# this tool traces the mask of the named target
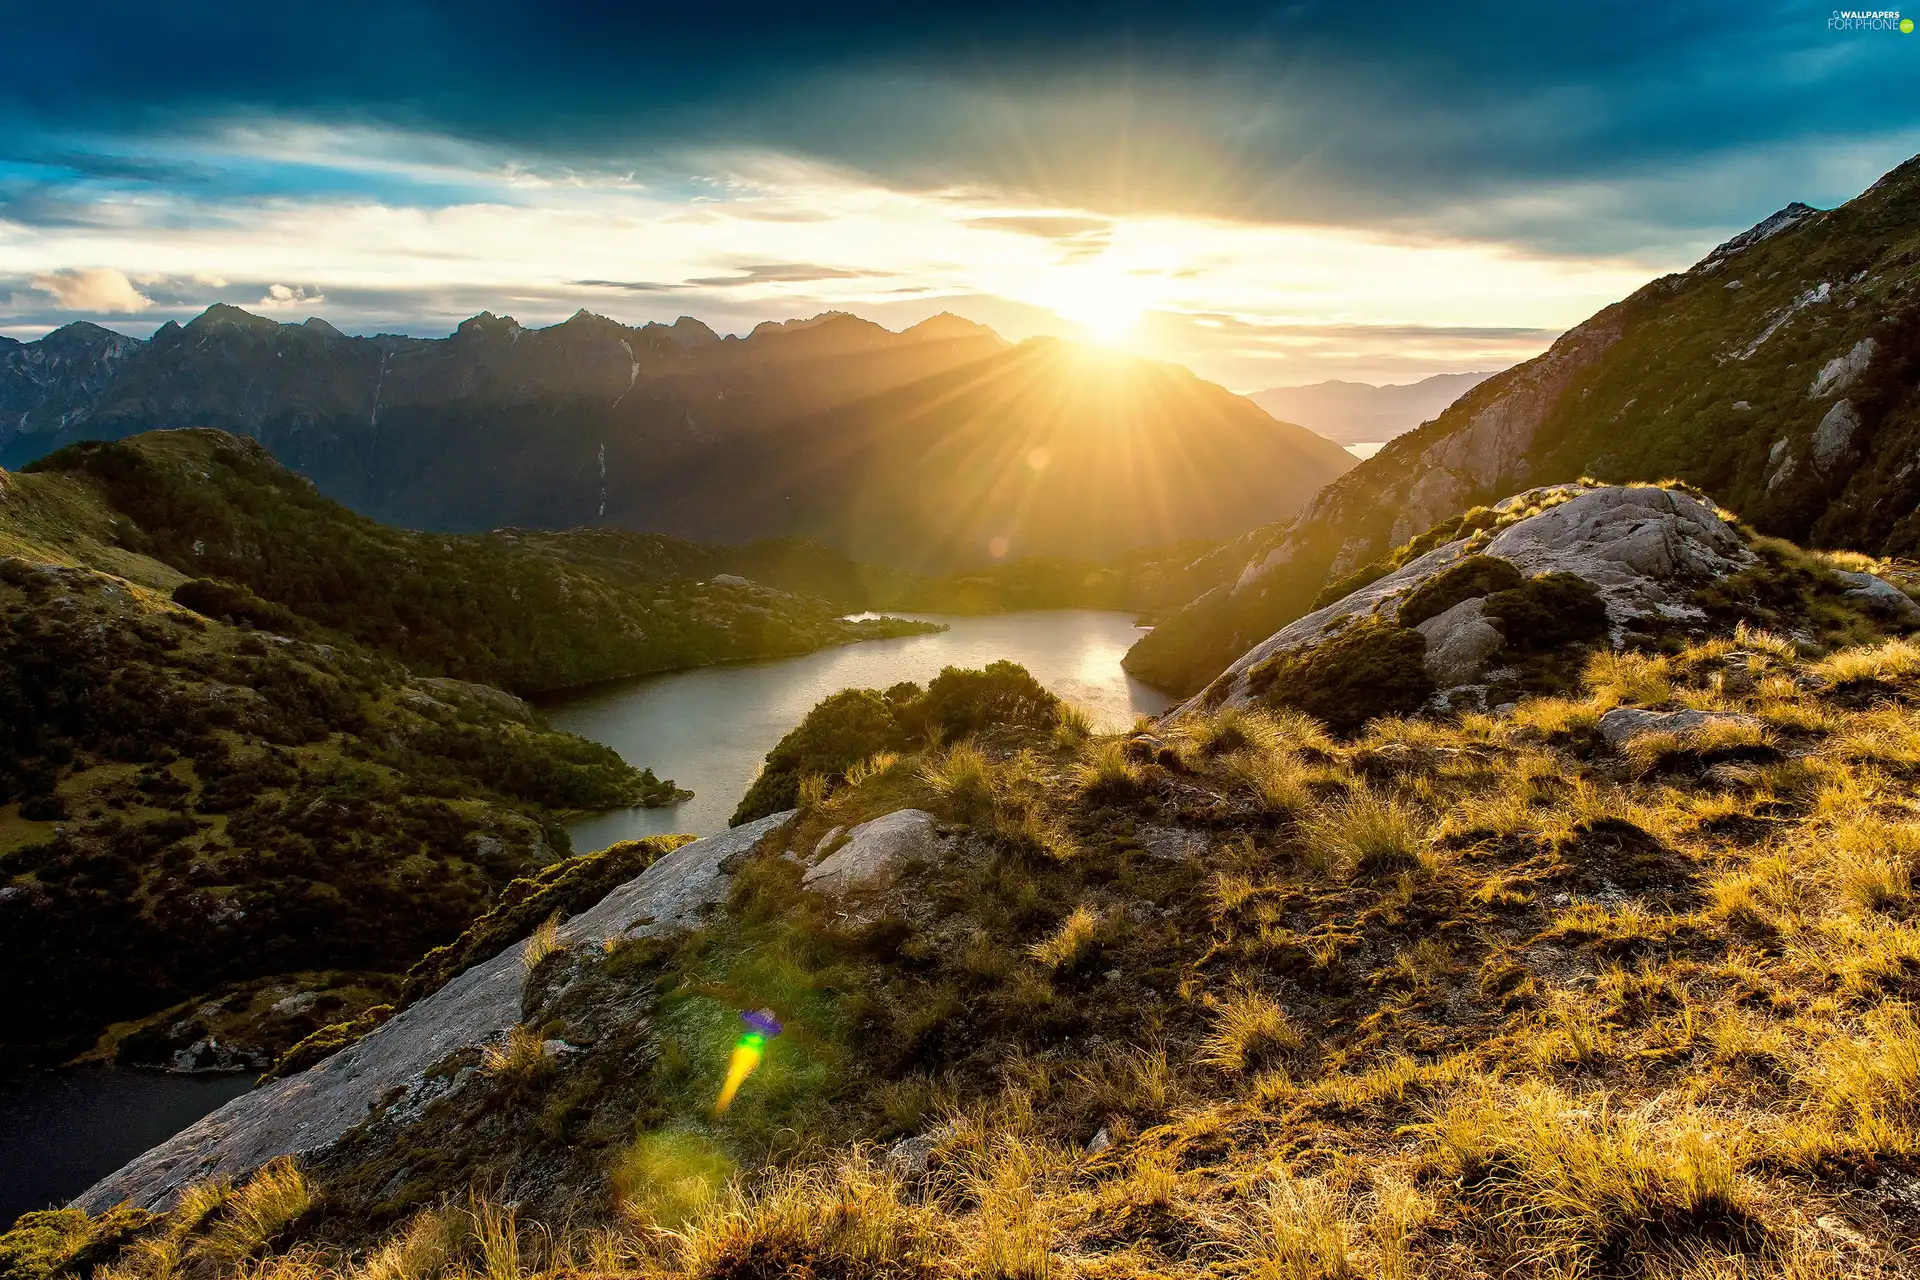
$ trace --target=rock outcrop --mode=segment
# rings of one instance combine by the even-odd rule
[[[1738,571],[1754,560],[1738,531],[1705,502],[1685,492],[1656,487],[1570,485],[1521,493],[1496,504],[1496,511],[1543,509],[1489,535],[1484,531],[1446,542],[1394,571],[1293,622],[1244,653],[1223,675],[1228,690],[1189,700],[1175,715],[1212,703],[1245,704],[1253,700],[1248,671],[1273,656],[1315,645],[1361,618],[1377,616],[1393,620],[1411,593],[1472,554],[1504,559],[1523,575],[1571,574],[1592,586],[1604,603],[1610,625],[1616,631],[1641,618],[1689,619],[1702,616],[1686,597],[1700,584]],[[1472,684],[1511,638],[1482,616],[1483,597],[1473,596],[1416,625],[1427,641],[1427,671],[1440,691]]]
[[[820,849],[831,849],[823,859],[807,870],[804,877],[805,887],[822,892],[840,894],[882,886],[893,878],[907,861],[936,858],[940,852],[940,840],[933,815],[918,809],[902,809],[854,827],[836,848],[832,845],[837,829],[821,841]]]
[[[453,1054],[502,1040],[520,1020],[526,975],[520,949],[515,947],[471,968],[348,1047],[312,1067],[243,1095],[98,1182],[74,1200],[75,1205],[95,1212],[125,1201],[148,1209],[170,1205],[186,1185],[214,1176],[240,1177],[278,1156],[316,1153],[367,1118],[372,1108],[385,1102],[388,1117],[416,1114],[465,1084],[464,1074],[432,1072]],[[675,850],[559,928],[561,946],[589,946],[612,940],[658,936],[694,926],[727,893],[731,866],[794,816],[790,812],[773,815]]]

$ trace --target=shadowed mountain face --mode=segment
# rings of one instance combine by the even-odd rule
[[[1794,203],[1718,248],[1689,271],[1658,279],[1567,332],[1547,353],[1483,381],[1445,410],[1330,486],[1297,518],[1238,538],[1190,575],[1217,585],[1141,640],[1126,661],[1135,676],[1180,693],[1198,690],[1250,646],[1321,603],[1393,568],[1400,549],[1458,513],[1522,488],[1590,476],[1611,482],[1683,480],[1704,489],[1762,532],[1827,547],[1909,558],[1920,551],[1920,325],[1920,159],[1901,165],[1853,201],[1827,212]]]
[[[35,343],[0,348],[0,464],[16,465],[76,439],[116,438],[157,427],[211,426],[254,437],[336,499],[386,522],[448,531],[597,525],[727,542],[770,536],[808,536],[895,566],[943,572],[1025,553],[1110,558],[1129,549],[1231,534],[1288,515],[1352,463],[1336,447],[1179,368],[1042,340],[1011,347],[988,329],[944,315],[897,334],[842,313],[760,327],[745,338],[721,338],[695,320],[631,327],[585,313],[543,331],[483,313],[445,340],[346,337],[320,319],[288,326],[218,305],[183,328],[166,325],[147,344],[77,324]]]

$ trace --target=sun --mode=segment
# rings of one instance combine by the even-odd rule
[[[1129,273],[1098,263],[1057,269],[1052,280],[1048,305],[1057,315],[1077,326],[1084,339],[1104,345],[1121,345],[1136,332],[1149,303],[1142,281]]]

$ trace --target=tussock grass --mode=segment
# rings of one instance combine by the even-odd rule
[[[1603,650],[1592,654],[1582,674],[1582,684],[1602,705],[1601,710],[1620,705],[1654,705],[1668,700],[1673,692],[1671,661],[1666,656]]]
[[[1754,1247],[1762,1244],[1751,1192],[1739,1177],[1742,1141],[1738,1134],[1710,1133],[1694,1118],[1656,1120],[1645,1112],[1621,1111],[1604,1097],[1575,1099],[1548,1085],[1529,1085],[1507,1098],[1490,1089],[1458,1098],[1439,1108],[1425,1128],[1441,1168],[1472,1189],[1467,1195],[1492,1210],[1485,1226],[1510,1231],[1516,1244],[1539,1263],[1584,1271],[1630,1249],[1679,1253],[1696,1242],[1711,1241]]]
[[[974,741],[963,740],[929,758],[921,769],[920,776],[938,812],[955,821],[980,822],[991,817],[997,798],[998,781],[993,763]]]
[[[1247,792],[1264,812],[1278,816],[1294,816],[1308,808],[1313,800],[1312,784],[1318,773],[1290,749],[1247,749],[1233,752],[1221,762],[1225,776]]]
[[[314,1205],[315,1192],[305,1175],[291,1159],[283,1158],[265,1164],[236,1192],[227,1197],[200,1249],[208,1258],[231,1266],[254,1255]]]
[[[1920,643],[1897,637],[1875,645],[1843,649],[1813,664],[1810,672],[1818,678],[1840,685],[1869,682],[1896,683],[1920,674]]]
[[[482,1051],[482,1068],[492,1075],[515,1080],[529,1079],[543,1072],[549,1065],[544,1046],[544,1040],[538,1028],[523,1023],[511,1028],[504,1041],[488,1044]]]
[[[1238,1075],[1274,1064],[1280,1057],[1301,1047],[1301,1035],[1279,1002],[1262,993],[1242,989],[1218,1000],[1213,1010],[1210,1031],[1201,1044],[1200,1061],[1229,1074]]]
[[[1051,934],[1027,948],[1027,955],[1043,967],[1054,970],[1069,968],[1082,959],[1095,942],[1102,923],[1102,915],[1089,905],[1081,904],[1074,909]]]
[[[521,949],[521,960],[523,971],[531,975],[545,959],[563,949],[559,934],[560,916],[556,914],[538,924],[524,942]]]
[[[1093,801],[1124,802],[1140,796],[1145,787],[1145,771],[1127,755],[1125,743],[1117,739],[1109,739],[1094,745],[1075,768],[1074,779],[1081,793]]]
[[[1302,823],[1301,838],[1308,866],[1317,873],[1333,878],[1377,877],[1425,867],[1426,825],[1417,808],[1395,796],[1365,789],[1314,814]]]

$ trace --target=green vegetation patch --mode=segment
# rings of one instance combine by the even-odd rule
[[[1584,579],[1571,573],[1557,572],[1534,576],[1520,585],[1488,595],[1482,613],[1500,629],[1509,647],[1524,652],[1539,652],[1567,643],[1597,640],[1608,634],[1609,619],[1604,602],[1595,588]]]
[[[1002,659],[980,671],[947,667],[923,689],[908,681],[884,691],[844,690],[822,701],[768,753],[761,772],[731,817],[734,826],[796,806],[805,778],[816,774],[833,782],[843,779],[850,768],[880,751],[899,751],[925,741],[946,742],[977,734],[1019,734],[1051,730],[1060,701],[1018,664]]]
[[[1337,732],[1352,733],[1376,716],[1412,714],[1420,709],[1436,689],[1425,667],[1426,639],[1418,631],[1371,617],[1359,620],[1316,646],[1275,655],[1254,666],[1247,674],[1252,691],[1273,707],[1299,710],[1320,719]]]
[[[1509,560],[1486,555],[1468,555],[1419,585],[1402,599],[1397,616],[1399,626],[1414,627],[1467,600],[1519,588],[1527,579]]]

